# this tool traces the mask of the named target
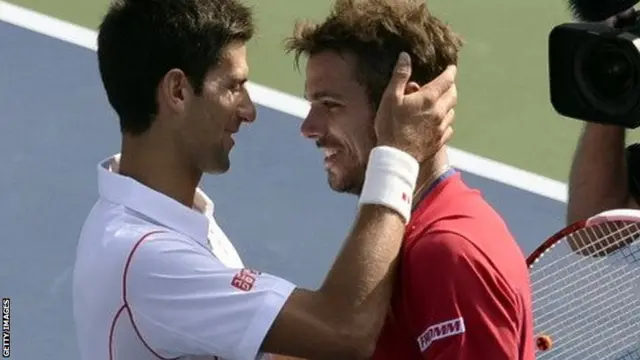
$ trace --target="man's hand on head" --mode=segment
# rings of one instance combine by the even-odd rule
[[[449,141],[453,134],[452,124],[455,118],[454,109],[457,103],[457,89],[455,83],[457,66],[450,66],[434,80],[422,87],[410,81],[411,73],[411,60],[409,54],[401,53],[388,85],[383,94],[375,119],[375,129],[378,140],[378,145],[385,145],[394,147],[404,151],[415,157],[421,163],[434,157],[437,152]],[[408,91],[408,88],[415,88],[415,90]]]

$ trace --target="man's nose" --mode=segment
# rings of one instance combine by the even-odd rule
[[[243,122],[248,122],[250,123],[255,121],[257,114],[256,107],[248,93],[245,90],[246,96],[243,101],[240,105],[238,110],[239,116]]]
[[[301,132],[304,137],[311,139],[316,139],[320,137],[326,133],[326,121],[319,116],[310,111],[306,118],[304,120],[301,125]]]

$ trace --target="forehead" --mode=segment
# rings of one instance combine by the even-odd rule
[[[356,59],[352,54],[346,53],[338,53],[334,51],[324,51],[310,56],[307,63],[306,74],[305,90],[308,96],[312,97],[314,92],[329,90],[343,93],[353,91],[355,87],[359,86],[356,80],[355,72],[356,66]]]
[[[245,77],[248,75],[249,69],[247,62],[247,52],[246,45],[241,42],[232,42],[226,46],[222,51],[218,65],[212,69],[214,74],[220,76]]]

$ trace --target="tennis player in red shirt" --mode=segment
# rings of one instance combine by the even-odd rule
[[[480,192],[466,186],[459,173],[449,167],[445,149],[434,160],[442,169],[438,178],[420,177],[413,200],[414,208],[404,242],[391,308],[372,359],[482,360],[533,360],[535,356],[530,285],[524,256],[502,219],[483,198]],[[316,142],[325,154],[324,162],[330,186],[335,191],[360,195],[369,152],[376,144],[372,120],[399,51],[408,51],[412,58],[411,81],[405,91],[414,91],[441,73],[448,65],[457,63],[461,40],[450,28],[430,14],[423,0],[338,0],[329,16],[321,24],[299,23],[285,45],[296,57],[307,56],[305,94],[312,106],[301,127],[303,135]]]

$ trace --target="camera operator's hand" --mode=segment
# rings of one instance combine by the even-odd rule
[[[637,17],[637,13],[635,8],[630,8],[620,13],[608,18],[601,23],[603,23],[611,27],[622,27],[629,24],[633,23]]]

